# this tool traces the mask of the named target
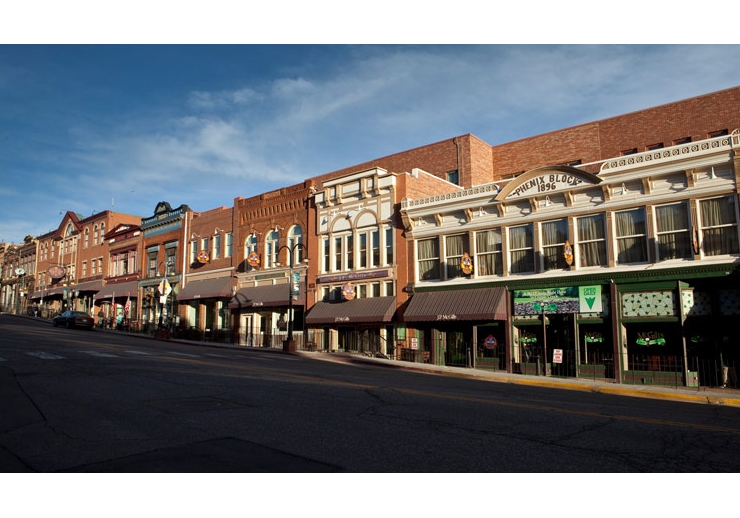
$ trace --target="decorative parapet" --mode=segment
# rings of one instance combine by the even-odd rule
[[[468,189],[441,194],[431,196],[419,199],[412,199],[406,198],[401,201],[401,210],[440,202],[445,202],[474,196],[478,196],[482,194],[491,194],[495,195],[499,192],[500,188],[497,184],[493,183],[473,187]]]
[[[737,130],[732,134],[701,141],[688,143],[619,157],[607,160],[601,165],[600,173],[609,173],[625,171],[634,168],[663,163],[678,159],[698,157],[725,149],[729,151],[738,146],[740,137]]]

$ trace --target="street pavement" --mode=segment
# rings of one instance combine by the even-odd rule
[[[673,387],[649,385],[634,385],[617,383],[612,380],[598,380],[579,378],[563,378],[539,376],[532,376],[480,369],[442,366],[366,356],[361,354],[342,352],[318,352],[300,351],[285,353],[281,349],[248,347],[225,343],[207,342],[198,342],[171,338],[169,341],[203,347],[240,349],[267,354],[292,354],[323,361],[329,361],[371,365],[380,367],[401,369],[433,375],[459,377],[492,382],[592,392],[631,397],[648,398],[714,405],[720,405],[740,407],[740,390],[708,387]],[[98,332],[121,334],[126,332],[111,330],[99,331]],[[132,336],[155,338],[148,335],[131,333]],[[20,315],[19,318],[34,318]]]

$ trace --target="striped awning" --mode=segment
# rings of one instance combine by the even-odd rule
[[[111,299],[115,296],[116,299],[122,297],[138,297],[139,281],[130,281],[118,283],[108,284],[101,289],[95,296],[95,300],[102,300]]]
[[[355,299],[346,301],[328,302],[319,302],[312,307],[307,314],[305,319],[306,325],[352,325],[358,323],[386,323],[392,321],[396,308],[396,299],[393,295],[389,297],[376,297]]]
[[[413,295],[403,315],[403,322],[458,321],[479,321],[506,320],[509,314],[507,302],[507,289],[502,287],[465,289],[425,292],[417,293]]]
[[[231,276],[201,280],[191,281],[187,282],[185,286],[177,296],[177,300],[181,301],[198,299],[221,298],[229,298],[232,296],[231,285]]]
[[[270,307],[281,307],[290,305],[290,285],[286,283],[279,284],[249,287],[240,289],[230,301],[227,306],[231,309]],[[305,295],[301,289],[301,295],[291,303],[297,306],[301,306],[305,304]]]

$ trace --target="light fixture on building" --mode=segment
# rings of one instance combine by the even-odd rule
[[[218,235],[220,233],[224,232],[223,230],[218,227],[216,227],[213,233],[214,236]]]

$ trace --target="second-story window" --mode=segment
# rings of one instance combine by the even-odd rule
[[[165,268],[166,275],[172,275],[176,270],[176,266],[177,248],[173,246],[166,248],[165,254],[166,255],[164,268]]]
[[[736,205],[734,196],[720,198],[700,200],[701,225],[704,254],[709,256],[739,253],[738,240],[738,231]]]
[[[424,239],[417,241],[418,273],[419,280],[436,280],[440,279],[440,256],[439,241],[437,237],[429,239]]]
[[[288,234],[288,240],[287,244],[291,251],[293,251],[293,257],[289,257],[288,260],[292,260],[292,264],[295,266],[303,262],[303,258],[304,254],[303,249],[303,236],[301,226],[296,225],[291,227]]]
[[[568,266],[565,260],[563,253],[564,246],[568,235],[568,227],[566,219],[554,220],[556,221],[543,222],[541,226],[542,234],[542,244],[543,266],[545,271],[556,269],[563,269]]]
[[[496,275],[500,275],[503,273],[502,250],[502,238],[500,229],[492,229],[494,230],[481,231],[476,233],[476,255],[477,275],[481,276]]]
[[[461,234],[459,235],[447,236],[445,239],[445,258],[447,279],[452,279],[463,276],[461,261],[464,253],[468,251],[468,234]]]
[[[394,251],[393,238],[393,228],[390,227],[385,229],[385,266],[390,266],[394,264],[394,256],[393,249]]]
[[[511,261],[510,268],[511,273],[523,273],[534,272],[534,247],[533,230],[532,225],[522,225],[509,228],[509,239],[510,257]]]
[[[658,255],[658,260],[664,260],[688,258],[692,256],[690,233],[688,205],[685,202],[660,206],[655,207],[655,217],[657,233]]]
[[[226,234],[225,239],[225,257],[232,257],[233,251],[233,233],[230,232]]]
[[[264,264],[265,268],[274,268],[277,261],[277,251],[279,247],[279,236],[277,231],[273,230],[267,234],[265,242],[265,253]]]
[[[327,236],[322,239],[322,272],[326,273],[330,271],[330,263],[331,259],[330,252],[330,240]]]
[[[147,276],[149,278],[153,278],[158,277],[157,267],[158,265],[158,251],[154,250],[148,252],[147,261],[148,259]]]
[[[589,216],[579,217],[577,221],[578,233],[578,240],[576,252],[578,256],[579,265],[582,267],[597,266],[607,266],[607,257],[605,223],[604,214],[597,214]]]
[[[215,259],[219,259],[221,256],[221,236],[222,235],[218,234],[214,236],[213,241],[213,254],[212,258]]]
[[[615,219],[617,246],[617,262],[621,264],[647,262],[647,242],[645,212],[643,208],[628,210],[615,213]]]
[[[89,228],[86,227],[84,233],[84,248],[88,248],[89,244],[89,238],[90,232]]]

